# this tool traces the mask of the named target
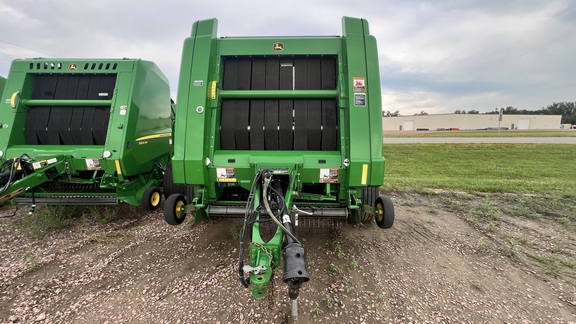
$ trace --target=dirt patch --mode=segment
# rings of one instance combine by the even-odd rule
[[[485,197],[461,196],[445,193],[430,195],[404,193],[393,196],[396,207],[396,222],[391,230],[382,230],[373,225],[318,228],[303,228],[300,235],[307,252],[311,280],[301,289],[299,303],[300,323],[463,322],[487,322],[568,323],[576,321],[576,239],[570,211],[526,217],[510,212],[515,200],[491,195],[491,208],[485,206]],[[282,323],[291,308],[280,269],[275,275],[270,295],[262,301],[252,300],[250,290],[242,288],[237,278],[238,243],[235,235],[241,226],[241,221],[209,221],[193,227],[191,218],[177,228],[167,225],[158,211],[135,219],[120,219],[108,224],[86,224],[77,219],[66,229],[53,231],[41,238],[25,237],[13,224],[20,215],[0,219],[0,322],[90,323],[99,322],[120,323],[139,322],[162,323]]]

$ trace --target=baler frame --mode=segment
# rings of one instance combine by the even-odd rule
[[[170,157],[171,107],[168,81],[154,63],[137,59],[71,59],[67,58],[45,59],[14,59],[0,108],[2,117],[0,131],[0,159],[2,163],[0,193],[0,206],[10,201],[23,204],[98,205],[114,205],[122,202],[152,210],[160,206],[163,173]]]
[[[243,217],[238,273],[244,287],[252,286],[252,297],[265,298],[274,268],[280,267],[283,255],[284,275],[294,312],[299,289],[308,279],[305,252],[298,239],[298,225],[304,219],[326,219],[362,223],[375,219],[378,227],[387,228],[393,225],[394,211],[390,198],[378,196],[384,177],[384,160],[382,153],[381,97],[376,40],[370,35],[366,20],[343,17],[343,36],[281,37],[251,37],[217,38],[217,21],[213,19],[194,22],[191,36],[184,42],[174,132],[174,150],[172,158],[173,183],[194,188],[186,195],[178,193],[167,198],[164,211],[165,220],[172,225],[182,224],[187,212],[194,212],[196,221],[208,218]],[[274,222],[278,228],[268,241],[259,235],[261,222]],[[249,250],[249,265],[243,266],[245,249]],[[251,238],[250,246],[245,245],[246,236]]]

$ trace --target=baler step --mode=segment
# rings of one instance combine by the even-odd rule
[[[64,196],[60,197],[39,197],[34,199],[35,204],[58,205],[117,205],[117,198],[112,196],[104,197],[77,197]],[[15,203],[20,204],[32,204],[32,197],[18,197],[14,199]]]

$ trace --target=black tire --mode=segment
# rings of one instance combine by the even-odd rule
[[[172,195],[177,194],[186,195],[188,186],[184,185],[178,185],[174,183],[173,174],[172,169],[171,162],[169,162],[166,167],[163,178],[163,194],[166,199]]]
[[[365,208],[362,206],[369,206],[369,208],[374,208],[376,200],[379,196],[379,187],[364,187],[361,196],[362,208]],[[374,217],[373,218],[374,214],[361,211],[360,214],[360,219],[362,223],[370,223]]]
[[[162,197],[160,190],[156,187],[148,187],[144,192],[142,196],[142,207],[147,211],[153,211],[157,209],[160,205]]]
[[[378,227],[385,229],[391,228],[393,225],[395,217],[395,213],[393,203],[391,199],[387,196],[377,197],[376,203],[376,207],[377,213],[375,216],[376,223]]]
[[[171,225],[179,225],[185,220],[186,214],[181,208],[186,206],[186,199],[184,195],[178,194],[173,194],[167,198],[164,209],[164,217],[166,222]]]

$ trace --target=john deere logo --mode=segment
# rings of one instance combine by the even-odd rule
[[[280,42],[277,42],[273,44],[273,50],[276,51],[282,51],[284,48],[284,44]]]
[[[76,70],[77,68],[77,64],[70,64],[69,66],[69,70]]]

